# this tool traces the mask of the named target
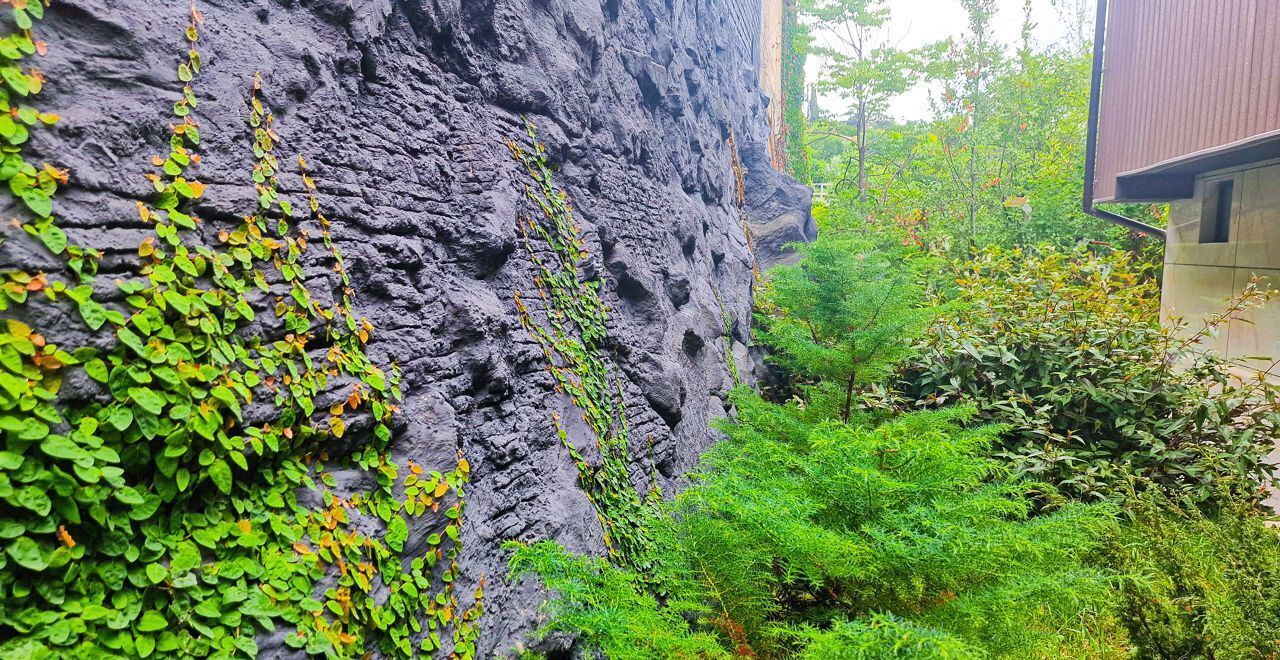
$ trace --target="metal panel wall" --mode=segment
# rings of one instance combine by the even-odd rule
[[[1117,175],[1280,130],[1280,0],[1110,0],[1099,121],[1095,198],[1106,202],[1115,196]]]

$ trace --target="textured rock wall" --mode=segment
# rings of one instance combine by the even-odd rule
[[[541,593],[535,584],[507,585],[500,543],[508,539],[555,538],[574,550],[600,552],[601,530],[548,419],[553,410],[575,419],[571,405],[554,391],[541,354],[520,326],[512,293],[532,290],[532,271],[516,230],[523,176],[503,142],[522,133],[521,114],[535,119],[571,194],[610,307],[611,360],[620,371],[633,427],[636,482],[644,486],[654,472],[667,490],[715,438],[707,423],[725,414],[724,395],[732,385],[725,357],[731,351],[746,374],[753,259],[740,222],[727,137],[735,135],[747,170],[747,204],[762,262],[776,258],[781,242],[813,237],[807,192],[768,167],[764,100],[757,83],[759,0],[202,0],[204,66],[198,115],[206,143],[199,175],[210,187],[199,211],[212,231],[251,205],[246,99],[252,74],[261,70],[286,152],[306,154],[359,292],[357,308],[377,326],[371,354],[404,367],[406,398],[394,442],[395,454],[428,465],[449,463],[462,450],[475,470],[464,534],[466,581],[489,580],[482,651],[510,650],[533,625]],[[57,128],[36,137],[35,156],[72,169],[72,185],[60,202],[61,221],[75,241],[107,248],[104,272],[130,272],[147,229],[139,224],[133,201],[146,194],[150,159],[165,141],[168,108],[181,88],[171,75],[180,50],[187,3],[152,0],[56,0],[40,32],[51,50],[39,63],[49,80],[41,105],[64,116]],[[7,240],[0,257],[31,264],[45,257]],[[78,332],[74,323],[47,319],[64,333]],[[726,338],[717,289],[733,328]],[[302,184],[286,176],[284,189],[297,193]]]

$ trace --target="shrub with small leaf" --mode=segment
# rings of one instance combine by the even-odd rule
[[[803,390],[813,410],[848,421],[858,409],[864,391],[885,381],[899,362],[913,354],[909,339],[923,329],[936,312],[922,306],[926,296],[924,272],[932,261],[917,250],[877,244],[870,241],[825,239],[796,248],[802,259],[794,265],[781,265],[770,270],[758,304],[761,310],[756,338],[772,350],[768,359],[782,367]]]
[[[1118,596],[1122,618],[1134,643],[1143,650],[1143,658],[1214,658],[1224,660],[1280,657],[1280,562],[1280,535],[1264,516],[1247,504],[1233,503],[1210,515],[1192,504],[1171,501],[1156,490],[1132,496],[1126,507],[1124,528],[1109,541],[1105,560],[1124,575]]]

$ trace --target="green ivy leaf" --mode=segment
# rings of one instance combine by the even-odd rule
[[[93,330],[98,330],[106,323],[107,319],[106,310],[100,304],[93,300],[89,299],[79,304],[78,308],[81,315],[86,324]]]
[[[11,89],[19,95],[26,96],[30,91],[28,78],[18,66],[10,65],[0,67],[0,75]]]
[[[121,405],[116,405],[107,421],[118,431],[124,432],[133,422],[134,417],[132,411],[129,407]]]
[[[162,412],[166,401],[163,396],[154,391],[149,388],[143,387],[131,387],[128,391],[129,395],[137,405],[144,410],[153,414],[158,415]]]
[[[133,487],[125,486],[115,490],[115,496],[117,500],[126,505],[139,505],[143,504],[144,500],[143,496]]]
[[[85,363],[83,368],[86,374],[95,381],[105,384],[108,380],[109,373],[106,365],[103,360],[95,358]]]
[[[230,494],[233,482],[232,475],[232,471],[230,466],[224,459],[218,459],[208,467],[208,473],[215,486],[224,494]]]
[[[137,624],[136,629],[140,632],[153,632],[165,629],[168,625],[168,623],[161,613],[157,611],[152,610],[143,613]]]
[[[99,604],[87,604],[81,614],[82,619],[91,621],[101,619],[116,613],[116,611]]]
[[[0,470],[7,470],[11,471],[16,470],[21,466],[25,459],[23,455],[10,451],[0,451]]]
[[[210,390],[210,394],[215,398],[229,407],[237,418],[241,418],[241,409],[239,403],[234,394],[231,390],[224,386],[216,386]]]
[[[65,437],[57,435],[50,435],[41,442],[40,447],[43,452],[52,457],[69,460],[77,460],[89,458],[89,454],[82,448],[73,441]]]
[[[31,211],[39,217],[49,217],[52,211],[52,200],[49,195],[36,189],[28,189],[22,193],[21,197]],[[65,248],[65,236],[62,237],[63,243],[62,244]]]
[[[39,237],[48,250],[56,254],[62,254],[66,248],[68,242],[68,238],[63,230],[52,223],[48,223],[41,227],[39,231]]]
[[[17,490],[14,493],[9,499],[15,505],[34,511],[37,515],[44,516],[48,514],[51,509],[52,504],[50,499],[43,490],[34,486],[28,486]]]
[[[147,565],[145,571],[148,578],[152,584],[158,584],[162,582],[167,578],[168,574],[167,568],[159,564],[153,563]]]
[[[404,544],[408,536],[408,528],[404,519],[398,515],[394,515],[388,522],[385,540],[388,546],[397,552],[402,552]]]
[[[25,535],[14,540],[7,549],[9,556],[22,567],[35,571],[43,571],[49,564],[48,551],[35,541]]]
[[[135,638],[134,646],[139,658],[147,658],[151,656],[155,649],[155,641],[153,637],[146,635],[140,635]]]
[[[146,345],[133,331],[126,327],[122,327],[117,330],[117,337],[127,346],[140,356],[144,358],[148,356]]]

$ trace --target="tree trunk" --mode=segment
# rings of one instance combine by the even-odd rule
[[[866,169],[868,121],[866,100],[864,98],[859,100],[858,141],[858,166],[859,200],[864,207],[868,199],[869,182]]]
[[[970,240],[970,247],[975,249],[977,244],[976,237],[977,186],[975,143],[971,140],[968,166],[969,172],[968,216]]]
[[[856,376],[856,371],[850,375],[846,388],[846,396],[844,405],[842,418],[845,423],[849,422],[851,415],[852,400]]]

